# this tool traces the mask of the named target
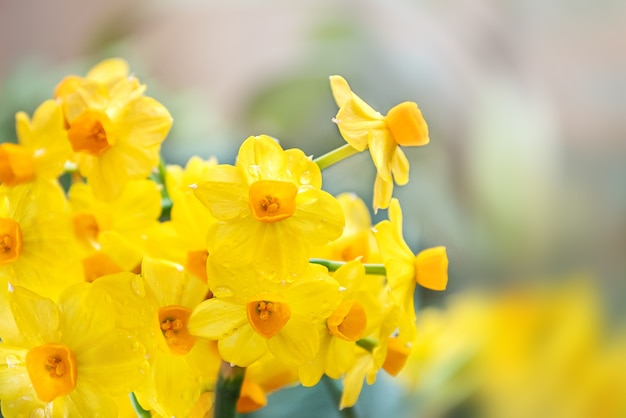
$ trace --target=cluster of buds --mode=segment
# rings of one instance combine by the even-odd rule
[[[314,387],[324,375],[343,380],[342,408],[355,405],[364,382],[373,383],[380,368],[395,376],[401,369],[417,336],[414,300],[415,284],[438,291],[446,289],[448,261],[444,247],[429,248],[415,255],[403,239],[401,204],[392,196],[394,183],[407,184],[409,163],[401,147],[428,144],[428,128],[415,102],[404,102],[382,116],[352,92],[344,78],[331,76],[331,89],[339,110],[333,120],[347,144],[316,159],[297,149],[283,149],[278,141],[266,135],[251,136],[241,144],[235,164],[220,164],[213,158],[191,157],[185,167],[163,164],[159,152],[173,121],[165,106],[144,94],[146,90],[121,59],[109,59],[95,66],[84,77],[70,76],[59,82],[53,98],[41,104],[30,119],[23,111],[16,115],[17,142],[0,144],[0,310],[0,397],[3,416],[116,417],[132,402],[138,414],[167,417],[208,416],[222,404],[220,383],[229,371],[238,375],[236,410],[246,413],[265,406],[267,393],[294,383]],[[322,189],[321,170],[367,148],[377,169],[372,209],[388,208],[389,218],[373,226],[366,203],[350,192],[335,197]]]

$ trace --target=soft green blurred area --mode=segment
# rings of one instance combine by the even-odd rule
[[[626,2],[615,0],[471,0],[221,1],[112,0],[107,2],[7,0],[0,2],[0,140],[14,141],[14,115],[19,109],[31,113],[65,74],[83,73],[102,58],[116,55],[127,59],[136,75],[148,86],[148,93],[166,105],[174,117],[174,127],[162,150],[167,161],[182,164],[192,155],[217,156],[220,161],[231,163],[241,142],[249,135],[267,134],[278,138],[284,147],[298,147],[316,157],[344,143],[331,119],[336,111],[328,83],[328,75],[343,74],[355,92],[382,113],[403,100],[417,101],[429,125],[431,142],[427,147],[405,150],[412,164],[410,185],[395,189],[405,215],[405,236],[414,250],[444,244],[450,257],[450,286],[447,292],[422,294],[422,306],[441,305],[449,295],[483,289],[508,291],[543,282],[566,283],[572,275],[584,276],[600,296],[599,307],[610,331],[624,323],[626,280]],[[324,188],[333,193],[353,190],[369,204],[375,173],[368,154],[357,155],[324,172]],[[390,400],[386,382],[367,396],[383,403],[361,409],[359,416],[378,416]],[[291,401],[290,395],[275,395],[284,402]],[[385,219],[385,210],[374,219]]]

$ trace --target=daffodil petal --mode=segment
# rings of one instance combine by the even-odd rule
[[[232,334],[234,330],[239,328],[248,321],[247,320],[244,306],[214,298],[205,301],[199,304],[193,311],[189,318],[188,325],[189,332],[194,335],[209,339],[216,340],[224,338]]]
[[[111,58],[102,61],[90,69],[86,75],[87,79],[93,80],[98,82],[105,83],[110,80],[114,79],[127,77],[130,71],[128,64],[125,60],[118,58]]]
[[[54,302],[20,286],[15,286],[8,296],[9,301],[15,322],[24,339],[24,345],[27,347],[34,347],[49,342],[58,340],[58,336],[56,332],[59,326],[59,313],[57,307]]]
[[[269,179],[280,179],[285,171],[286,160],[284,153],[280,145],[272,138],[266,135],[248,137],[241,145],[238,153],[236,166],[240,168],[247,179],[248,184],[258,180]]]
[[[286,168],[285,172],[289,173],[289,177],[284,180],[291,180],[297,183],[298,186],[312,187],[319,190],[322,186],[322,175],[318,165],[305,155],[300,149],[289,149],[284,152],[286,160]]]
[[[321,190],[308,190],[297,195],[296,200],[296,210],[293,216],[287,220],[294,232],[305,238],[311,245],[322,245],[337,239],[342,234],[345,223],[343,211],[339,203],[333,196],[326,192]]]
[[[308,317],[315,321],[326,318],[339,304],[341,297],[339,290],[339,284],[331,277],[325,274],[315,274],[313,277],[299,280],[290,285],[283,293],[291,305],[292,311]]]
[[[117,405],[113,398],[102,391],[97,382],[79,382],[71,394],[64,398],[57,398],[53,404],[54,409],[64,409],[67,411],[65,416],[81,417],[94,416],[105,418],[114,418],[118,416]]]
[[[381,134],[386,132],[386,126],[381,115],[372,110],[373,114],[362,108],[356,100],[349,100],[340,108],[334,120],[337,125],[342,136],[351,146],[359,151],[365,150],[368,146],[370,136],[374,131]]]
[[[391,166],[393,155],[397,147],[398,147],[391,137],[388,131],[384,130],[374,130],[376,131],[371,131],[368,140],[370,152],[373,161],[379,175],[386,181],[392,181],[391,170]]]
[[[338,379],[355,363],[355,343],[332,337],[330,340],[328,350],[331,354],[327,357],[326,374],[333,379]]]
[[[20,347],[13,347],[0,342],[0,392],[5,399],[17,399],[32,391],[31,382],[25,364],[25,357],[28,350]]]
[[[364,379],[367,373],[371,363],[369,353],[365,353],[358,357],[353,367],[345,374],[343,381],[343,387],[344,387],[340,403],[340,409],[354,406],[357,401],[364,383]]]
[[[407,184],[409,180],[409,162],[405,154],[400,147],[396,147],[392,160],[391,165],[391,171],[394,180],[397,185],[402,186]]]
[[[251,326],[245,325],[238,329],[229,336],[223,339],[218,342],[218,348],[221,355],[224,360],[240,367],[246,367],[263,356],[267,351],[267,343],[265,339],[254,331]]]
[[[212,180],[198,183],[195,190],[195,194],[202,204],[209,209],[213,217],[217,219],[224,220],[235,218],[248,211],[248,189],[240,170],[236,167],[227,165],[219,165],[208,170],[207,177]]]
[[[277,335],[268,340],[268,348],[275,357],[289,363],[302,364],[311,360],[314,358],[319,348],[319,333],[315,329],[312,322],[304,317],[297,315],[293,315]]]
[[[201,388],[196,379],[196,375],[189,367],[184,356],[175,356],[163,354],[157,354],[154,362],[151,367],[152,375],[152,380],[154,384],[154,394],[157,402],[150,407],[164,417],[186,417],[190,415],[190,411],[200,396]]]

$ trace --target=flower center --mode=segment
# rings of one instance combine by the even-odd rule
[[[18,223],[11,219],[7,218],[0,218],[0,265],[10,263],[16,260],[20,256],[22,248],[22,234]]]
[[[11,143],[2,143],[0,146],[0,182],[9,186],[25,183],[33,179],[35,175],[34,166],[34,162],[32,154],[22,146]]]
[[[289,305],[285,302],[283,298],[277,295],[264,295],[262,299],[256,298],[246,304],[248,320],[252,327],[258,334],[267,339],[271,338],[277,334],[289,320],[291,315],[291,311]]]
[[[428,127],[416,103],[412,102],[403,102],[392,108],[385,117],[385,121],[396,143],[403,146],[421,146],[429,143],[429,138]]]
[[[95,156],[99,156],[109,149],[111,145],[110,139],[107,133],[107,129],[110,125],[110,121],[107,115],[103,112],[92,110],[86,110],[71,122],[67,134],[72,147],[75,152],[83,152]]]
[[[187,253],[187,257],[185,267],[190,273],[194,275],[200,279],[205,283],[207,283],[207,278],[206,263],[208,258],[208,254],[207,250],[203,249],[204,250],[190,251]]]
[[[327,326],[331,334],[341,339],[348,341],[356,341],[361,338],[367,324],[367,319],[365,311],[361,304],[357,301],[353,300],[349,300],[342,303],[330,316],[327,321]]]
[[[270,180],[260,180],[251,184],[249,190],[249,206],[255,218],[262,222],[275,222],[283,220],[290,217],[295,211],[296,204],[295,201],[298,190],[296,184],[289,182]]]
[[[26,366],[29,377],[33,387],[39,399],[44,402],[50,402],[60,396],[65,396],[72,392],[76,384],[77,376],[77,368],[76,361],[73,354],[69,348],[59,344],[49,343],[30,349],[26,355]]]
[[[171,305],[159,308],[158,316],[161,332],[172,354],[177,355],[185,355],[192,349],[196,342],[195,338],[188,331],[187,323],[192,311],[189,308],[177,305]]]

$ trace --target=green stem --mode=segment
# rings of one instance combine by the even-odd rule
[[[313,258],[308,260],[310,263],[319,264],[327,267],[330,272],[334,272],[342,266],[346,264],[346,262],[328,260],[324,259]],[[386,269],[384,264],[363,264],[366,270],[366,274],[373,275],[379,275],[386,276]]]
[[[136,413],[139,418],[149,418],[152,416],[151,415],[150,411],[144,410],[142,407],[139,403],[134,393],[132,391],[130,394],[130,399],[132,406]]]
[[[378,344],[377,342],[373,340],[368,338],[363,338],[365,339],[360,339],[356,341],[356,345],[359,346],[367,351],[371,353],[373,352],[374,348],[376,348]]]
[[[240,395],[241,388],[245,374],[245,368],[237,366],[231,366],[229,363],[222,360],[219,372],[218,379],[215,391],[214,414],[214,418],[234,418],[236,415],[236,405]]]
[[[321,171],[328,167],[350,156],[360,152],[348,144],[346,144],[321,156],[313,160],[319,167]]]

